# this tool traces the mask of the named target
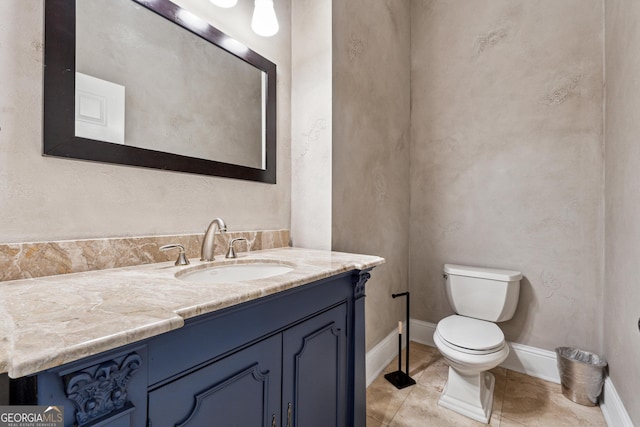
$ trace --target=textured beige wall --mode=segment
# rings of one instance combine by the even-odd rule
[[[278,68],[278,183],[274,185],[203,176],[54,158],[42,157],[42,132],[43,0],[2,0],[0,4],[0,139],[0,242],[44,241],[65,239],[191,233],[202,233],[214,216],[222,216],[232,230],[247,230],[289,228],[290,200],[290,0],[275,1],[281,29],[277,36],[267,39],[253,35],[249,27],[252,5],[241,1],[237,7],[227,11],[216,7],[207,2],[193,2],[221,29],[277,64]]]
[[[444,262],[519,270],[524,273],[519,304],[514,319],[501,325],[508,340],[550,350],[559,345],[576,345],[595,352],[601,350],[602,178],[603,166],[602,141],[602,0],[476,0],[412,0],[411,228],[410,275],[414,317],[434,323],[452,313],[444,292],[442,270]]]
[[[605,72],[607,83],[606,97],[605,174],[605,228],[606,234],[604,288],[604,353],[609,363],[609,374],[634,424],[640,426],[640,401],[638,397],[638,381],[640,377],[640,333],[638,329],[638,319],[640,315],[640,288],[637,284],[640,276],[640,164],[640,123],[638,115],[640,104],[640,3],[635,1],[605,0],[606,47]]]
[[[376,268],[366,290],[367,349],[377,343],[393,330],[398,320],[404,319],[404,301],[391,299],[391,293],[407,290],[408,277],[409,171],[410,29],[409,2],[393,0],[351,0],[333,2],[333,211],[333,249],[354,252],[375,254],[386,258],[386,264]]]

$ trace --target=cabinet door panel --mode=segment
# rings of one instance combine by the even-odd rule
[[[345,303],[302,323],[284,332],[283,343],[283,426],[291,427],[295,426],[308,427],[346,426],[347,349],[346,334],[346,323],[347,309]],[[287,424],[287,414],[290,413],[291,424]]]
[[[229,356],[149,393],[149,414],[153,427],[169,426],[188,427],[212,426],[231,427],[271,427],[273,414],[279,421],[281,373],[281,336],[277,335]]]

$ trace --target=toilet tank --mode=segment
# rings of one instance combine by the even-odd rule
[[[515,271],[494,269],[490,268],[474,267],[450,264],[444,264],[444,270],[446,281],[446,292],[450,303],[455,312],[460,315],[495,322],[507,321],[513,317],[518,301],[522,273]]]

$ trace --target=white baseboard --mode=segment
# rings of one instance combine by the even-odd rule
[[[600,405],[603,415],[608,426],[615,427],[634,427],[633,423],[630,418],[613,384],[610,378],[608,376],[605,380],[603,394],[601,398]]]
[[[433,347],[436,347],[433,339],[433,334],[435,333],[436,325],[432,323],[422,321],[415,319],[410,319],[410,324],[411,340],[415,342]]]
[[[555,352],[541,349],[517,343],[509,342],[510,352],[509,357],[499,366],[518,372],[558,384],[560,384],[560,378],[557,366],[557,361]]]
[[[560,380],[557,365],[555,352],[516,343],[508,343],[511,349],[509,356],[501,366],[508,369],[559,384]],[[395,329],[366,354],[367,386],[371,384],[397,354],[397,331]],[[607,376],[605,380],[603,396],[600,405],[605,420],[610,427],[634,427],[632,422],[611,380]],[[411,334],[411,340],[418,343],[434,347],[433,334],[437,325],[411,318],[410,322]]]
[[[411,340],[421,344],[427,345],[430,347],[434,347],[437,345],[433,341],[433,335],[436,330],[436,326],[434,323],[424,322],[422,320],[410,319],[411,335]]]

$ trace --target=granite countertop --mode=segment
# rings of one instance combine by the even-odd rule
[[[175,266],[170,262],[11,281],[0,282],[0,372],[16,378],[31,374],[154,336],[182,327],[187,319],[285,290],[348,271],[368,269],[384,263],[383,257],[294,248],[289,247],[238,254],[238,259],[228,260],[223,258],[207,263],[192,259],[189,266]],[[202,265],[221,265],[254,261],[264,260],[289,264],[295,268],[290,272],[269,278],[225,284],[200,284],[179,280],[174,276],[178,271],[197,268]]]

